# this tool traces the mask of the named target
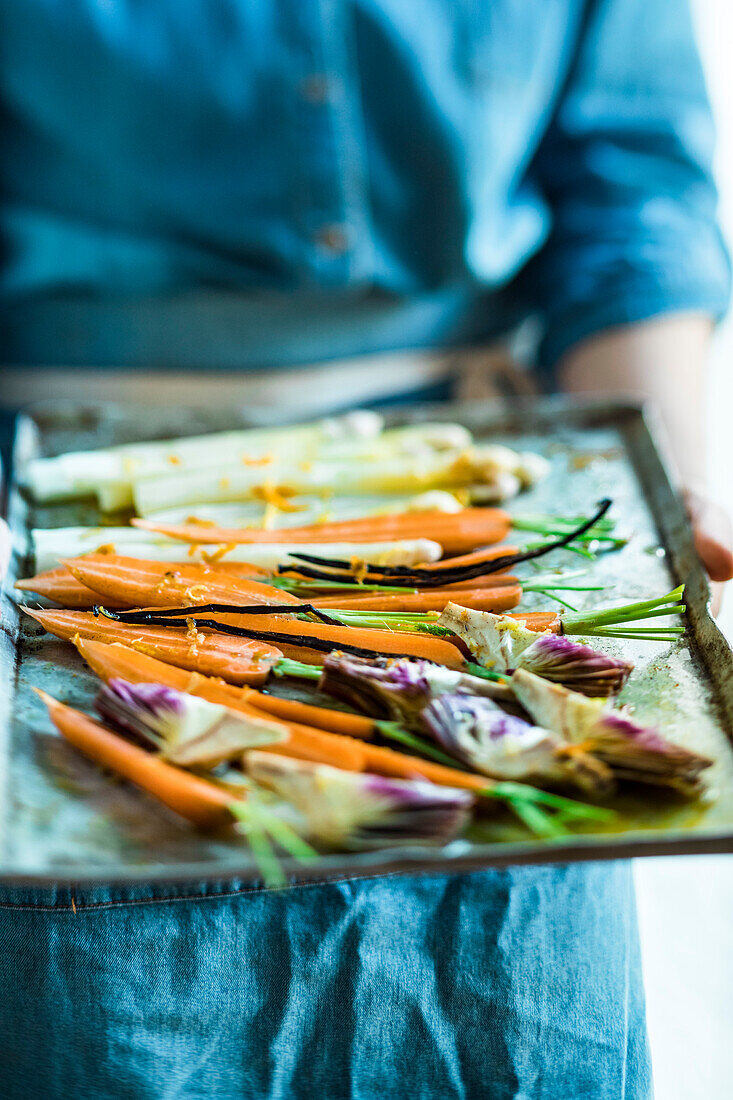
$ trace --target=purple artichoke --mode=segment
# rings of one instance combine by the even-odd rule
[[[475,770],[497,779],[554,784],[572,784],[592,793],[606,792],[612,784],[609,769],[585,753],[569,747],[559,736],[500,710],[491,700],[459,694],[445,694],[425,707],[421,716],[423,729],[449,753]]]
[[[284,798],[301,816],[301,823],[295,828],[313,840],[334,848],[364,850],[403,845],[444,845],[460,833],[467,823],[474,800],[470,792],[436,785],[422,780],[399,780],[366,773],[357,773],[264,752],[252,752],[247,757],[248,773],[253,780]]]
[[[519,655],[516,668],[521,668],[580,693],[594,697],[607,697],[618,693],[628,678],[634,666],[629,662],[600,653],[563,635],[553,634],[542,634]]]

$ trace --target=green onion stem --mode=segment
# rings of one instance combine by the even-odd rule
[[[286,877],[279,860],[267,835],[251,806],[245,803],[232,803],[229,808],[233,815],[239,823],[242,831],[246,837],[265,886],[269,888],[283,887],[286,883]]]
[[[496,682],[505,683],[510,682],[510,677],[506,675],[492,671],[492,670],[476,663],[466,662],[466,668],[467,672],[475,676]]]
[[[672,642],[682,636],[685,628],[668,628],[655,631],[651,629],[646,630],[642,628],[625,630],[608,627],[589,631],[586,636],[593,637],[604,637],[620,639],[637,640],[666,641]]]
[[[292,857],[300,862],[308,862],[318,858],[320,854],[313,848],[286,822],[250,796],[246,802],[232,802],[229,807],[231,813],[236,818],[248,840],[265,885],[272,888],[286,885],[286,877],[279,860],[273,848],[270,838]]]
[[[592,561],[596,560],[596,554],[582,546],[571,543],[565,546],[564,549]],[[524,549],[530,551],[539,549],[544,545],[544,541],[533,541],[525,544]]]
[[[312,665],[287,658],[281,658],[273,667],[273,671],[276,676],[284,677],[288,676],[298,678],[315,680],[319,680],[322,674],[323,666],[319,665]]]
[[[588,804],[524,784],[510,781],[498,781],[490,791],[492,797],[515,798],[525,801],[532,801],[537,802],[561,812],[563,816],[607,821],[613,819],[615,815],[614,811],[606,808]]]
[[[560,839],[568,835],[568,831],[562,823],[533,803],[517,799],[507,799],[507,804],[533,835],[543,839]]]
[[[562,621],[563,633],[570,635],[590,635],[599,633],[600,629],[662,616],[679,615],[685,613],[685,605],[678,602],[683,596],[685,586],[681,586],[658,598],[623,605],[619,607],[587,612],[574,612],[564,616]],[[648,628],[641,627],[635,628],[642,635],[669,631],[681,632],[683,627]]]
[[[386,738],[393,740],[412,748],[421,754],[449,767],[458,768],[458,764],[456,760],[435,747],[417,735],[411,733],[396,723],[385,721],[376,721],[374,724],[376,729]]]
[[[334,581],[312,580],[283,577],[277,577],[267,581],[270,586],[295,593],[302,591],[314,590],[343,591],[350,593],[360,593],[379,592],[394,593],[402,595],[409,594],[417,594],[418,589],[411,589],[390,585],[383,585],[363,583],[349,583],[345,581]]]

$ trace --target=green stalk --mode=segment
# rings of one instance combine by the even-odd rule
[[[271,842],[270,837],[292,857],[300,862],[310,862],[319,858],[319,853],[306,842],[291,826],[250,796],[246,802],[233,802],[229,807],[230,811],[243,828],[264,881],[265,885],[272,888],[286,885],[286,877]]]
[[[317,680],[321,677],[323,666],[317,665],[312,665],[286,658],[281,658],[273,667],[272,671],[276,676],[283,677],[287,676],[304,679]]]
[[[563,816],[604,821],[611,820],[615,815],[614,811],[574,800],[537,788],[525,784],[508,781],[501,781],[496,783],[492,791],[492,796],[510,799],[515,798],[525,801],[534,801],[555,809]]]
[[[571,543],[562,548],[592,561],[596,560],[597,556],[594,552],[578,544]],[[540,549],[544,544],[544,540],[528,542],[524,545],[524,549],[530,551]]]
[[[545,514],[526,513],[518,515],[512,515],[512,525],[515,529],[541,533],[565,533],[578,527],[583,521],[583,517],[572,517],[554,516]],[[584,537],[596,537],[601,534],[607,534],[615,529],[615,520],[605,515],[595,523],[589,530]]]
[[[562,625],[563,633],[569,635],[602,636],[625,636],[626,631],[609,634],[607,628],[614,628],[626,623],[636,622],[661,616],[682,615],[687,607],[678,601],[682,598],[685,586],[681,585],[675,589],[661,597],[643,601],[639,601],[618,607],[588,612],[576,612],[563,616]],[[639,626],[628,632],[628,636],[655,638],[663,640],[683,632],[684,628],[680,626],[658,627],[643,627]]]
[[[272,579],[268,581],[270,585],[296,594],[300,591],[317,590],[342,590],[353,593],[385,592],[403,595],[408,594],[416,594],[419,589],[409,589],[396,586],[361,583],[350,584],[344,581],[335,581],[311,580],[282,577]]]
[[[673,641],[682,636],[684,632],[684,627],[673,627],[657,630],[639,628],[635,630],[625,630],[608,627],[588,632],[588,636],[633,640]]]
[[[475,663],[466,662],[466,671],[472,675],[492,681],[502,683],[506,683],[510,682],[510,676],[495,672],[490,669]]]
[[[566,534],[580,524],[583,520],[557,516],[526,514],[512,517],[512,526],[516,529],[540,534],[546,537],[557,537]],[[615,537],[611,534],[615,527],[615,521],[604,516],[571,545],[566,548],[577,550],[579,544],[586,547],[596,544],[597,548],[605,550],[617,549],[627,544],[628,539]]]
[[[385,721],[377,721],[373,724],[384,737],[398,742],[413,749],[421,754],[439,763],[453,768],[457,768],[457,761],[418,736],[413,734],[406,730],[397,723]]]
[[[264,829],[256,820],[256,814],[252,814],[252,808],[244,803],[232,803],[229,808],[232,813],[240,824],[249,844],[254,859],[266,887],[271,888],[286,886],[286,878],[280,862]]]
[[[507,803],[531,833],[539,838],[551,840],[556,839],[561,839],[568,835],[568,831],[562,823],[533,803],[516,799],[507,799]]]

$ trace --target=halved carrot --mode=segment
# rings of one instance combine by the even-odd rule
[[[228,807],[234,800],[231,794],[217,786],[163,760],[112,732],[85,714],[58,701],[39,689],[34,689],[47,706],[53,723],[65,739],[86,756],[130,781],[156,798],[170,809],[201,828],[219,828],[232,824],[234,819]]]
[[[410,779],[418,777],[443,786],[450,786],[477,791],[491,789],[492,781],[486,777],[443,765],[384,747],[365,744],[365,766],[364,770],[386,776]],[[279,746],[268,746],[267,752],[276,750]]]
[[[252,544],[257,543],[310,543],[382,541],[410,539],[424,537],[440,542],[446,554],[461,553],[479,546],[497,542],[506,537],[511,527],[511,517],[500,508],[467,508],[455,514],[437,510],[381,515],[339,522],[332,522],[268,531],[246,528],[203,527],[197,524],[178,525],[143,519],[132,519],[133,525],[190,543]]]
[[[224,613],[206,613],[200,620],[202,630],[215,629],[228,630],[243,638],[257,638],[275,645],[287,656],[305,663],[320,664],[324,653],[338,648],[351,653],[358,649],[360,655],[393,655],[423,658],[453,668],[462,668],[465,663],[457,644],[448,639],[421,632],[401,632],[388,630],[326,624],[319,622],[305,621],[275,614],[255,615]],[[180,633],[177,623],[186,624],[179,619],[169,619],[171,633]],[[80,612],[67,612],[67,615],[84,615]]]
[[[455,590],[444,588],[434,588],[403,595],[383,593],[376,593],[345,599],[335,596],[310,600],[315,607],[354,610],[397,611],[408,613],[444,610],[447,603],[457,600],[458,595]],[[463,606],[473,609],[500,613],[517,606],[521,598],[522,590],[519,583],[463,590],[458,601]]]
[[[51,633],[63,639],[73,640],[76,635],[94,640],[118,642],[182,668],[222,677],[234,684],[260,684],[265,681],[272,667],[282,655],[278,649],[261,641],[251,641],[210,632],[197,631],[196,637],[189,637],[186,631],[154,626],[136,626],[123,624],[83,611],[47,611],[33,610],[26,607],[25,611]]]
[[[90,609],[100,603],[100,595],[75,578],[65,565],[15,582],[15,589],[32,592],[51,600],[67,609]],[[125,602],[110,600],[109,606],[116,609],[128,606]]]
[[[79,638],[74,640],[78,651],[95,673],[106,682],[116,677],[133,682],[150,682],[159,683],[231,708],[283,719],[288,722],[369,740],[374,734],[374,722],[370,718],[264,694],[246,686],[235,686],[220,679],[181,669],[118,643],[111,644]]]
[[[540,632],[550,631],[558,634],[562,633],[562,618],[560,614],[555,612],[515,612],[508,613],[506,617],[518,620],[529,630]]]
[[[445,557],[437,561],[419,564],[407,572],[419,575],[434,574],[439,578],[444,573],[448,578],[445,587],[462,588],[467,586],[474,589],[483,576],[494,578],[506,572],[509,567],[477,575],[467,580],[451,580],[449,575],[458,567],[470,567],[485,564],[490,571],[498,558],[512,557],[520,552],[516,546],[501,545],[493,548],[482,548],[474,552],[456,557]],[[419,579],[412,582],[405,579],[401,581],[394,572],[385,572],[376,564],[371,564],[355,559],[351,562],[339,565],[319,564],[314,567],[319,578],[350,583],[365,581],[371,584],[401,585],[417,588],[421,587]],[[313,563],[299,563],[294,561],[293,565],[280,575],[305,580],[313,570]],[[303,554],[307,554],[307,547],[303,546]]]
[[[64,564],[76,579],[104,598],[95,600],[97,604],[109,601],[129,607],[165,607],[218,602],[248,605],[258,603],[288,603],[297,606],[301,601],[288,593],[258,581],[246,579],[202,563],[168,563],[138,559],[109,554],[89,554],[81,557],[67,560]]]

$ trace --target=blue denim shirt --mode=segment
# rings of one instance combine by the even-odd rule
[[[378,292],[406,300],[442,288],[479,296],[510,286],[501,317],[539,310],[547,328],[541,357],[551,363],[572,343],[601,328],[683,308],[720,314],[727,300],[728,266],[714,217],[715,196],[710,177],[712,125],[685,0],[192,0],[0,0],[0,101],[5,117],[0,154],[3,199],[0,228],[10,247],[0,287],[7,311],[38,295],[163,296],[201,287],[357,295]]]

